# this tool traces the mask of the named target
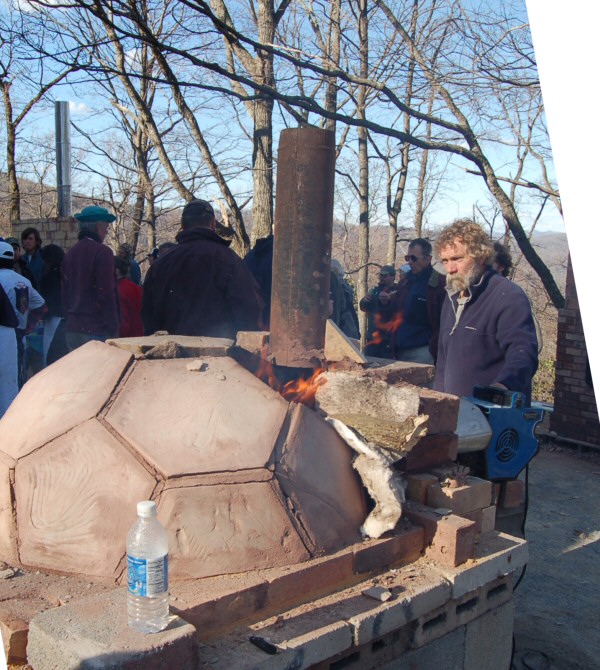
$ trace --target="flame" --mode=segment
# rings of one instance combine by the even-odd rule
[[[391,319],[387,321],[383,321],[379,313],[375,313],[374,323],[375,329],[372,335],[372,339],[365,344],[370,345],[378,345],[384,342],[383,334],[388,333],[393,336],[403,322],[403,313],[400,311],[393,315]]]
[[[274,367],[266,358],[266,348],[263,351],[258,367],[254,372],[255,376],[279,393],[282,397],[288,401],[306,405],[313,408],[317,391],[319,387],[327,382],[323,375],[325,368],[315,368],[306,379],[300,378],[283,383],[277,376]]]
[[[288,401],[306,405],[310,407],[314,407],[315,398],[318,388],[327,382],[323,374],[326,371],[322,368],[316,368],[308,379],[299,379],[291,381],[285,384],[279,393]]]

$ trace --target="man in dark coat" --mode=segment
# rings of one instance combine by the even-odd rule
[[[181,229],[176,238],[178,245],[166,255],[160,257],[147,272],[143,288],[142,318],[146,335],[163,329],[171,334],[234,338],[238,330],[259,330],[259,320],[263,304],[258,292],[258,287],[250,271],[243,262],[229,247],[229,243],[215,233],[216,223],[213,209],[209,202],[202,200],[193,200],[185,206],[182,214]]]
[[[529,300],[521,288],[495,271],[491,266],[493,251],[490,240],[478,224],[462,218],[441,231],[436,240],[436,249],[447,273],[446,278],[448,297],[442,308],[438,354],[434,389],[462,396],[471,396],[475,385],[492,386],[524,393],[528,404],[531,399],[531,385],[538,363],[538,347],[535,326]]]

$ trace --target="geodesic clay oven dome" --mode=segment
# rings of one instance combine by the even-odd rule
[[[197,578],[297,563],[360,540],[359,528],[366,515],[363,487],[351,467],[352,452],[328,424],[308,408],[287,401],[228,356],[202,357],[201,370],[189,371],[190,358],[143,360],[118,347],[92,341],[39,373],[26,384],[0,423],[0,558],[24,566],[97,576],[117,578],[123,570],[126,532],[135,519],[135,502],[152,497],[158,504],[158,516],[169,534],[171,579]]]

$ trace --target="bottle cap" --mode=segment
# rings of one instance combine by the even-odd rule
[[[153,517],[157,515],[157,510],[155,501],[145,501],[137,502],[137,512],[138,516],[144,518]]]

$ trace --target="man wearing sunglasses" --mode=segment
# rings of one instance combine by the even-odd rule
[[[367,326],[365,355],[382,358],[390,358],[390,329],[389,320],[391,315],[390,308],[390,303],[397,288],[395,281],[396,270],[392,265],[382,265],[379,274],[379,282],[377,286],[369,290],[366,296],[359,303],[359,309],[367,314]]]
[[[392,335],[391,348],[393,357],[399,360],[418,363],[433,364],[437,357],[437,347],[441,310],[446,295],[445,286],[445,277],[432,267],[432,247],[430,242],[423,238],[416,238],[410,243],[405,260],[411,268],[398,283],[398,289],[391,303],[392,318],[395,329]]]

